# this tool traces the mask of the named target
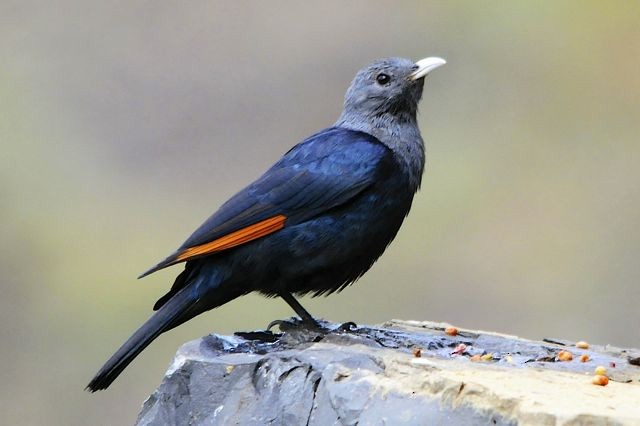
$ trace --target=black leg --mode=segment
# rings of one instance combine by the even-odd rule
[[[320,328],[320,326],[316,320],[312,317],[310,313],[305,310],[299,302],[295,299],[291,293],[287,292],[280,292],[279,294],[284,300],[296,313],[303,321],[306,325],[316,328]]]

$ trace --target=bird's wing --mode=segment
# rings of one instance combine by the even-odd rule
[[[293,148],[261,177],[227,201],[189,237],[177,251],[158,264],[141,275],[142,277],[171,265],[222,251],[244,244],[282,229],[286,226],[302,222],[351,200],[374,182],[382,161],[391,155],[390,150],[372,136],[365,133],[339,128],[330,128],[311,137]]]

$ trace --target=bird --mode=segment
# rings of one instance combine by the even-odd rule
[[[417,121],[417,113],[426,75],[447,62],[439,57],[428,57],[415,62],[409,59],[392,57],[377,60],[358,71],[345,94],[343,110],[335,124],[310,136],[293,147],[260,177],[230,198],[212,215],[172,254],[142,274],[139,278],[178,263],[186,264],[168,292],[153,305],[154,313],[108,360],[86,387],[90,392],[106,389],[139,354],[157,337],[200,314],[220,306],[248,293],[257,292],[267,297],[280,297],[295,311],[305,326],[319,328],[318,321],[297,301],[296,296],[319,296],[339,292],[360,278],[382,254],[395,237],[410,209],[415,194],[419,189],[425,165],[425,149]]]

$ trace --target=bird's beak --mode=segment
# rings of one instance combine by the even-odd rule
[[[408,76],[410,80],[417,80],[426,76],[430,72],[435,69],[447,63],[444,59],[437,57],[429,57],[417,61],[415,65],[419,68]]]

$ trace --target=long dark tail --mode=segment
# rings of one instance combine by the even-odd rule
[[[189,288],[183,288],[174,295],[131,336],[105,364],[87,386],[86,389],[92,392],[105,389],[112,383],[133,360],[139,354],[155,339],[164,332],[173,328],[195,315],[192,311],[197,300]]]

